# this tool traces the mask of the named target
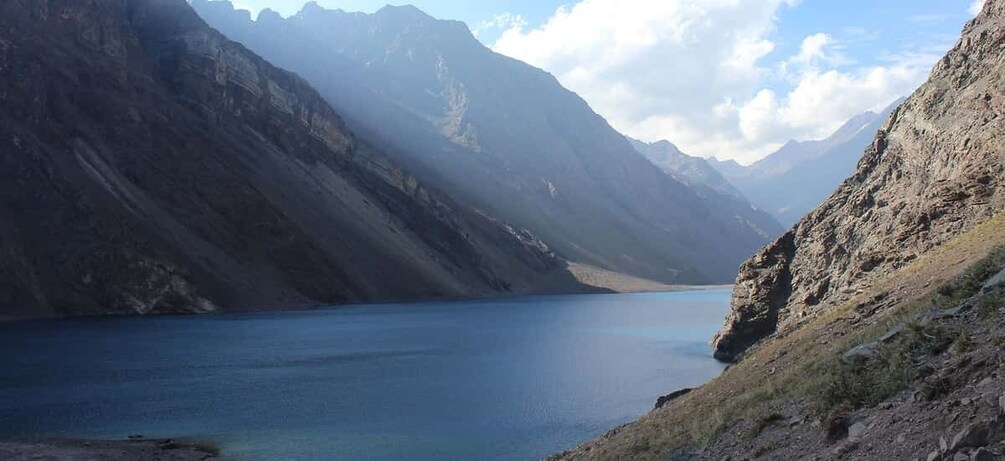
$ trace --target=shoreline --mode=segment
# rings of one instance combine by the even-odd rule
[[[667,293],[691,291],[708,291],[732,289],[733,284],[703,285],[672,285],[611,273],[646,283],[646,286],[628,286],[623,284],[616,288],[588,285],[595,290],[547,293],[517,293],[495,296],[449,297],[442,298],[363,303],[299,306],[287,309],[255,309],[228,311],[218,311],[197,313],[193,312],[166,312],[145,314],[135,313],[119,313],[41,317],[18,317],[0,316],[0,324],[49,320],[74,320],[149,317],[178,317],[277,313],[302,313],[344,308],[353,308],[433,303],[482,302],[529,296],[565,296],[642,293]]]
[[[122,461],[145,460],[172,461],[204,461],[218,459],[220,454],[218,448],[208,445],[170,439],[141,439],[118,440],[46,438],[41,439],[0,439],[0,459],[8,461],[61,460],[84,461]]]
[[[612,291],[616,293],[678,292],[683,291],[705,291],[732,288],[732,284],[703,285],[685,284],[670,284],[611,271],[594,266],[569,261],[568,269],[581,284]]]

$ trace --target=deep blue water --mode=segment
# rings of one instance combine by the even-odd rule
[[[707,381],[722,371],[706,344],[728,311],[728,291],[529,297],[502,300],[340,308],[306,312],[208,316],[63,320],[0,324],[0,437],[54,436],[123,438],[131,434],[215,441],[229,459],[365,459],[369,460],[534,459],[571,447],[646,413],[660,394]]]

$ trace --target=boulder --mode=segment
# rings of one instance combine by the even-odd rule
[[[856,439],[863,435],[869,426],[864,422],[859,421],[852,425],[848,430],[848,435],[850,439]]]
[[[842,356],[842,360],[848,363],[866,361],[875,357],[879,350],[880,346],[880,342],[870,342],[855,347],[845,352]]]
[[[655,405],[655,409],[661,408],[668,403],[681,397],[691,392],[694,388],[685,388],[666,395],[662,396],[658,398]]]
[[[879,341],[883,343],[887,343],[893,340],[897,337],[904,331],[905,327],[903,324],[899,324],[891,329],[881,337]]]
[[[985,292],[991,291],[998,287],[1005,286],[1005,268],[999,272],[986,281],[982,287],[982,291]]]

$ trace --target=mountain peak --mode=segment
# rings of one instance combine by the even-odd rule
[[[378,16],[416,20],[433,20],[434,18],[418,8],[409,4],[407,5],[386,5],[373,14]]]

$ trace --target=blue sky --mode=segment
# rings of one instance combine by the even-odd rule
[[[322,7],[371,12],[386,4],[412,4],[438,18],[464,20],[486,46],[551,72],[623,133],[646,140],[669,139],[689,153],[749,162],[768,154],[789,139],[823,138],[851,116],[866,110],[877,110],[922,84],[931,66],[951,47],[965,22],[974,16],[975,0],[483,0],[416,0],[403,2],[380,0],[317,0]],[[236,7],[257,11],[267,6],[287,16],[299,10],[305,0],[232,0]]]

